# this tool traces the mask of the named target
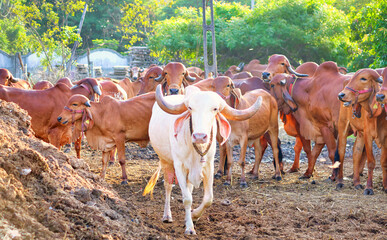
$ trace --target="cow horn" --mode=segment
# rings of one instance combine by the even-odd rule
[[[91,107],[91,105],[89,101],[87,101],[83,104],[86,105],[84,106]]]
[[[16,83],[20,80],[17,78],[13,78],[13,76],[10,77],[12,78],[8,79],[13,83]]]
[[[383,78],[382,77],[378,77],[376,80],[376,82],[382,84],[383,82]]]
[[[247,109],[239,110],[233,108],[229,106],[224,102],[224,108],[221,112],[227,119],[232,120],[241,121],[246,120],[253,116],[258,110],[261,106],[262,102],[262,98],[263,97],[259,96],[254,104]]]
[[[153,80],[157,81],[155,82],[159,82],[163,79],[163,75],[161,74]]]
[[[171,104],[166,101],[162,91],[162,86],[159,84],[156,89],[156,100],[160,108],[164,111],[170,114],[174,114],[175,115],[180,114],[186,111],[187,109],[183,101],[179,104]]]
[[[287,68],[289,72],[297,76],[298,77],[307,77],[310,75],[306,74],[302,74],[298,73],[289,65]]]
[[[139,72],[144,72],[144,68],[140,68]]]
[[[187,70],[186,75],[186,79],[192,82],[193,82],[197,79],[195,77],[191,77],[188,72]]]
[[[242,62],[237,66],[236,70],[238,71],[242,71],[244,67],[245,63],[243,62]]]

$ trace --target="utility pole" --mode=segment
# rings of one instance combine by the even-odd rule
[[[214,17],[213,4],[213,0],[203,0],[203,42],[204,58],[204,62],[205,78],[208,78],[209,73],[212,72],[214,77],[218,76],[217,75],[217,69],[216,48],[215,36],[214,23]],[[207,31],[210,31],[212,34],[212,51],[213,59],[211,67],[208,63],[207,41],[207,40]],[[206,19],[206,3],[207,3],[210,2],[211,16],[211,24],[207,26]]]
[[[254,10],[255,5],[255,1],[253,0],[251,0],[251,10]]]
[[[78,47],[79,43],[77,40],[74,44],[72,49],[70,58],[66,65],[66,70],[67,74],[68,74],[71,68],[71,65],[75,55],[76,48]],[[84,20],[87,9],[87,4],[85,4],[85,5],[81,19],[79,25],[78,29],[77,34],[80,35]]]

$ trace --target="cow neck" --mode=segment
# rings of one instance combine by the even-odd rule
[[[208,152],[212,144],[213,138],[213,127],[211,127],[210,139],[209,143],[206,148],[204,152],[200,151],[200,149],[198,148],[196,143],[192,143],[195,150],[201,157],[201,162],[204,162],[204,157]],[[192,125],[192,116],[190,116],[189,119],[190,133],[192,137],[193,132]]]
[[[366,101],[363,102],[367,102],[367,103],[373,99],[375,94],[375,90],[372,86],[368,89],[358,90],[356,90],[347,86],[344,88],[354,93],[355,95],[355,101],[352,105],[352,118],[360,118],[361,116],[361,110],[362,106],[361,103],[358,102],[358,99],[360,95],[366,93],[370,93],[371,91],[371,95],[368,99],[370,100],[368,102]],[[372,118],[373,115],[372,108],[370,107],[369,109],[365,108],[367,112],[368,111],[370,114]]]
[[[72,114],[72,127],[74,131],[75,119],[75,114],[78,113],[82,113],[81,122],[81,129],[82,135],[83,137],[83,133],[87,131],[87,128],[86,123],[89,123],[87,122],[92,120],[91,119],[88,115],[86,111],[86,109],[80,110],[74,110],[66,106],[63,108],[68,111]]]

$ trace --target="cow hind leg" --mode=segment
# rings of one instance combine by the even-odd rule
[[[164,168],[164,179],[165,197],[165,201],[164,212],[162,220],[165,223],[169,223],[173,222],[172,213],[171,214],[170,203],[171,195],[173,184],[174,174],[174,169],[166,168]]]
[[[383,188],[386,194],[387,192],[387,148],[383,146],[382,148],[381,159],[380,157],[382,171],[383,179]]]
[[[220,179],[225,171],[225,163],[227,159],[226,150],[226,145],[227,143],[224,144],[219,146],[219,156],[220,154],[219,161],[218,170],[216,174],[215,175],[215,179]]]
[[[101,173],[100,175],[102,179],[104,179],[106,174],[107,164],[107,163],[109,156],[109,152],[102,152],[102,168]]]
[[[368,175],[366,188],[364,191],[364,195],[372,195],[374,194],[373,187],[373,173],[375,166],[375,159],[373,155],[372,142],[373,141],[371,137],[369,136],[367,136],[367,132],[366,130],[364,135],[365,141],[365,146],[367,154],[367,159]]]
[[[305,173],[299,178],[302,179],[306,179],[310,178],[313,174],[314,168],[317,158],[320,154],[325,144],[318,144],[316,143],[312,150],[311,157],[312,158],[308,159],[308,167]]]
[[[126,168],[125,163],[126,165],[125,150],[125,141],[123,140],[121,141],[116,141],[116,145],[118,158],[121,168],[122,172],[122,180],[121,184],[127,184],[127,179]],[[124,139],[125,139],[124,135],[123,138]],[[110,157],[110,153],[109,151],[109,155]]]
[[[233,149],[232,145],[229,145],[227,141],[225,148],[226,148],[226,155],[227,161],[225,167],[227,174],[226,181],[225,179],[224,185],[228,186],[231,185],[232,177],[232,173],[233,155]]]
[[[261,162],[262,158],[262,151],[261,146],[259,138],[257,141],[256,139],[254,143],[255,157],[255,161],[253,171],[253,179],[258,179],[259,177],[259,166]]]
[[[265,151],[268,146],[268,142],[270,141],[270,137],[267,132],[266,134],[265,132],[265,135],[261,137],[259,142],[257,143],[259,143],[261,148],[260,147],[261,151],[261,159],[263,156]],[[252,169],[247,173],[250,174],[254,175],[255,170],[255,166],[257,165],[254,164]],[[253,144],[255,150],[256,147],[255,146],[256,143]]]
[[[116,159],[117,150],[115,147],[115,149],[110,151],[110,153],[109,166],[115,165],[114,164],[114,163]]]
[[[239,164],[241,168],[241,172],[240,185],[242,187],[247,187],[247,184],[245,176],[245,170],[246,160],[245,162],[247,147],[247,136],[245,136],[241,139],[240,143],[241,149],[240,153],[240,157],[238,163]]]
[[[273,128],[269,130],[269,133],[272,145],[274,159],[275,165],[275,174],[273,178],[277,180],[278,181],[282,180],[280,167],[279,156],[278,137],[278,126],[277,128]]]

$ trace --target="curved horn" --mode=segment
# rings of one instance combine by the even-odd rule
[[[253,116],[258,110],[261,106],[262,102],[262,98],[263,97],[259,96],[254,104],[247,109],[239,110],[233,108],[229,106],[224,102],[224,108],[221,112],[227,119],[232,120],[241,121],[246,120]]]
[[[378,77],[376,80],[376,82],[382,84],[383,82],[383,78],[382,77]]]
[[[9,81],[13,83],[17,83],[20,79],[16,78],[12,78],[14,77],[12,75],[9,79]]]
[[[91,105],[89,101],[87,101],[83,104],[86,105],[84,106],[91,107]]]
[[[163,97],[162,86],[160,85],[158,85],[156,89],[156,100],[160,108],[164,111],[170,114],[174,114],[175,115],[180,114],[186,111],[187,109],[183,101],[179,104],[171,104],[166,101],[164,95]]]
[[[298,77],[307,77],[310,75],[306,74],[302,74],[298,73],[289,65],[287,68],[289,72],[297,76]]]
[[[100,96],[102,95],[101,88],[99,84],[95,78],[88,78],[87,81],[92,87],[92,88],[96,94]]]
[[[242,62],[237,66],[236,70],[238,71],[242,71],[244,67],[245,63],[243,62]]]
[[[157,77],[153,79],[157,82],[159,82],[163,79],[163,75],[161,74]]]
[[[185,76],[187,80],[192,81],[190,82],[194,82],[196,79],[197,78],[193,77],[190,76],[188,71],[187,71]]]

